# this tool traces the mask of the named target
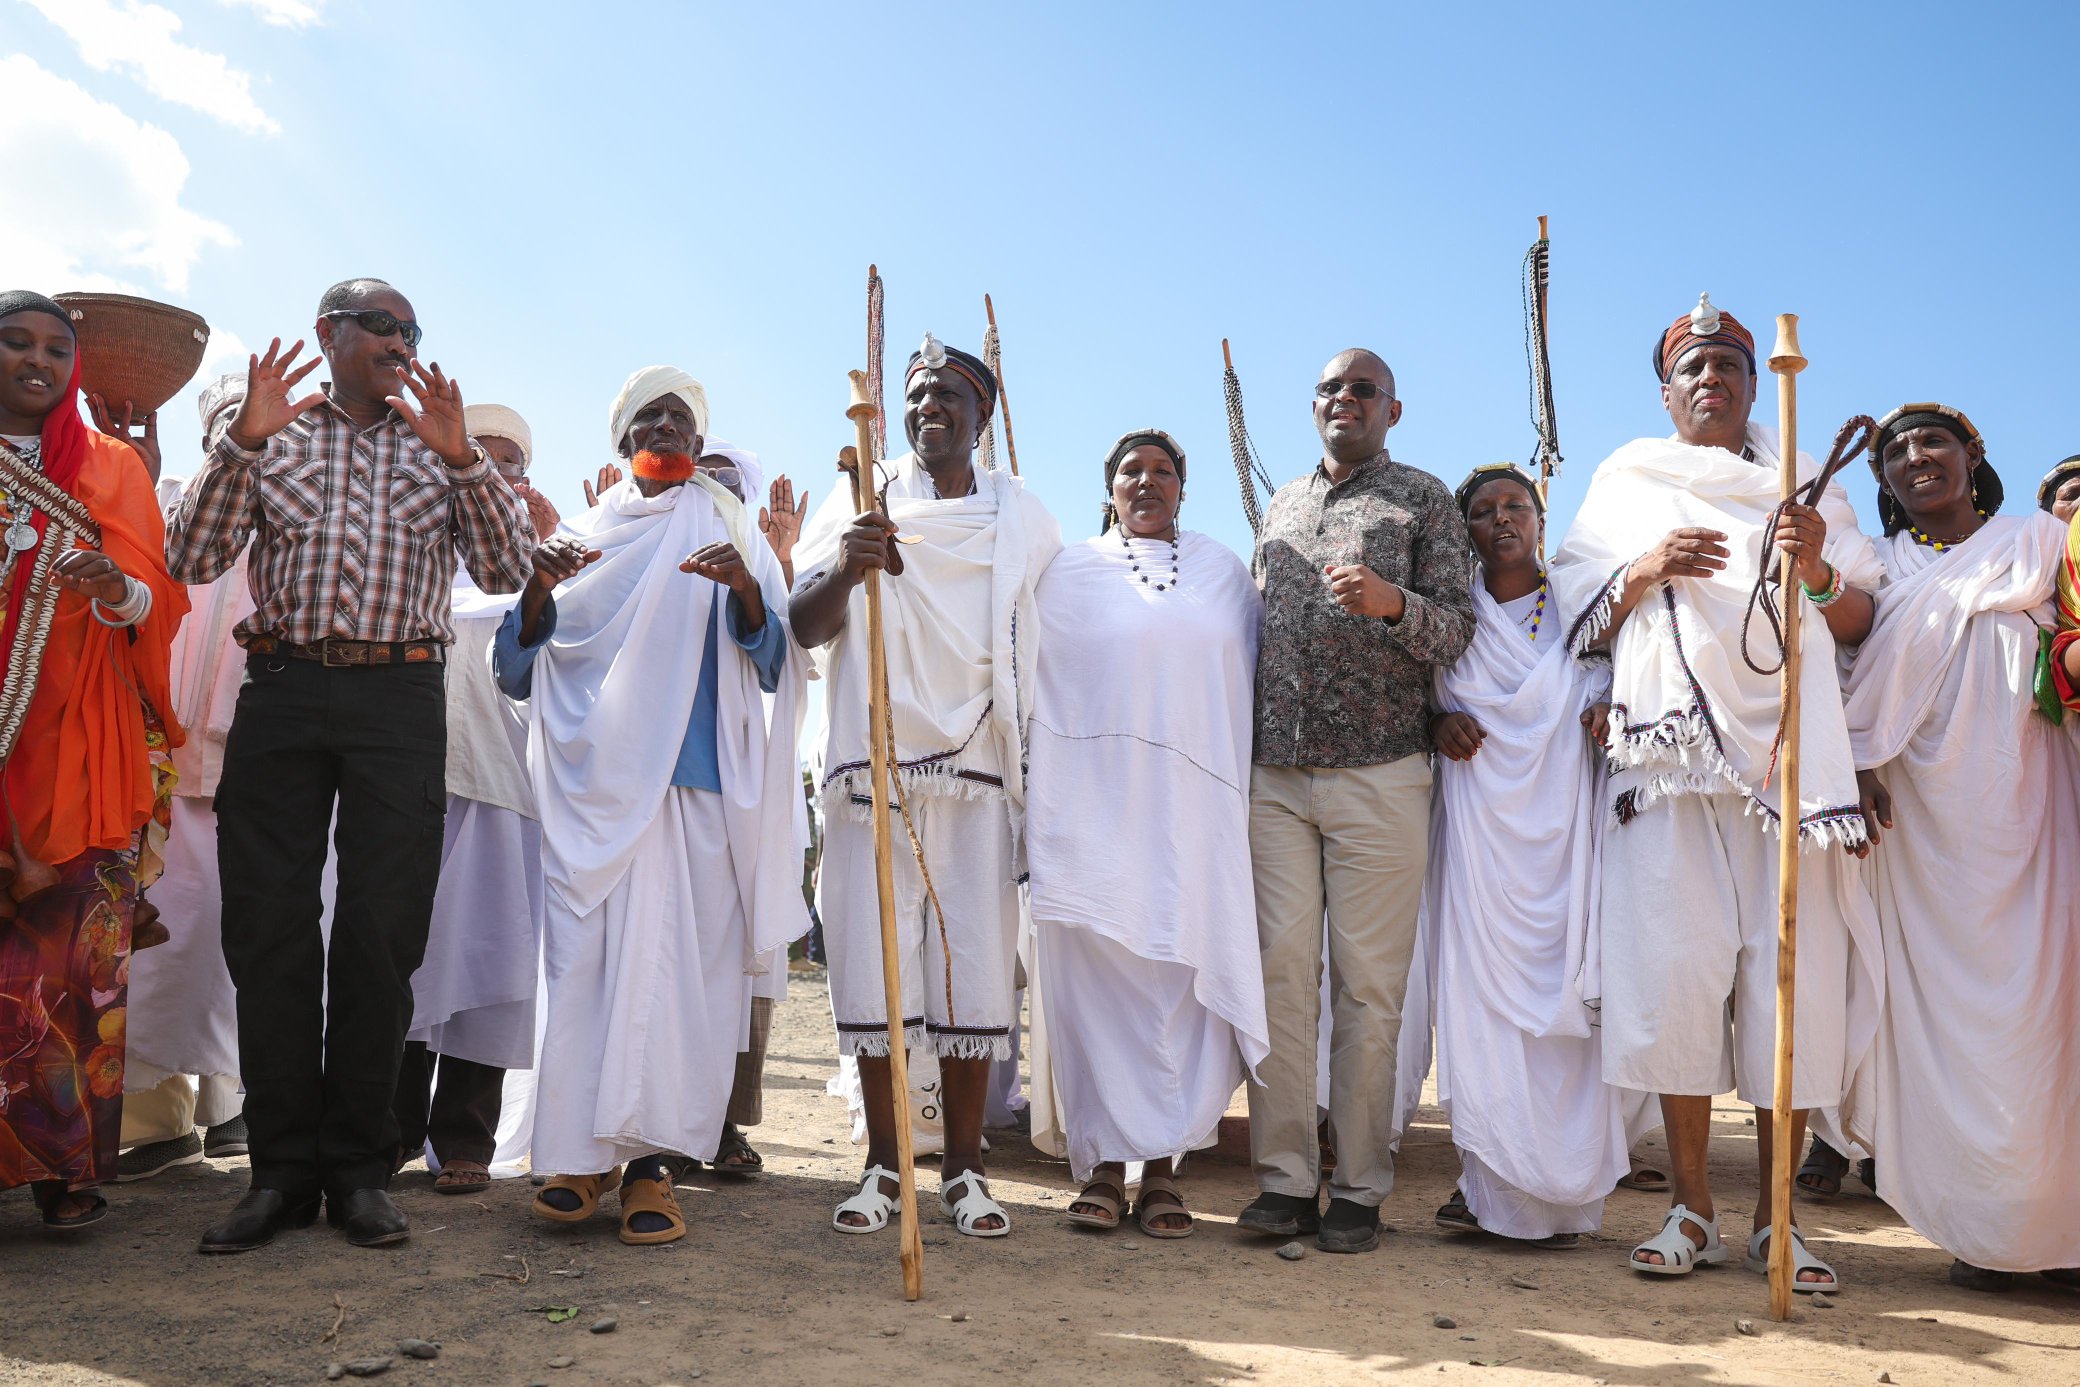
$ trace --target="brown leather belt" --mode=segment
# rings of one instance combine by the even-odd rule
[[[311,644],[299,644],[273,637],[254,636],[246,644],[247,653],[273,655],[316,662],[329,667],[352,667],[399,664],[445,663],[446,645],[434,640],[383,642],[330,638]]]

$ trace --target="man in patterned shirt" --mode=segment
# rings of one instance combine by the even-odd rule
[[[235,984],[252,1174],[252,1190],[202,1237],[202,1252],[243,1252],[313,1220],[322,1194],[331,1219],[358,1246],[401,1242],[410,1229],[385,1191],[400,1157],[392,1098],[413,1006],[410,981],[423,956],[443,841],[446,716],[443,673],[457,554],[482,589],[510,593],[527,579],[535,539],[522,502],[467,433],[458,383],[416,361],[420,329],[405,298],[379,279],[337,284],[320,299],[315,334],[332,380],[301,398],[295,389],[318,363],[295,364],[303,343],[251,358],[245,402],[213,432],[208,460],[168,515],[168,566],[182,582],[208,582],[228,570],[250,539],[249,579],[257,608],[233,633],[249,657],[217,792],[224,952]],[[320,874],[336,809],[338,890],[329,959],[320,931]]]
[[[1252,1159],[1261,1195],[1237,1219],[1242,1228],[1283,1237],[1313,1232],[1324,1251],[1363,1252],[1379,1242],[1379,1206],[1391,1188],[1398,1036],[1427,858],[1431,784],[1427,698],[1434,669],[1457,659],[1472,638],[1469,539],[1449,489],[1436,478],[1391,459],[1384,440],[1403,410],[1387,363],[1370,351],[1350,350],[1330,360],[1316,388],[1314,416],[1325,454],[1314,471],[1280,489],[1263,521],[1255,562],[1265,601],[1257,674],[1251,841],[1271,1049],[1249,1088]],[[1325,910],[1333,1011],[1329,1127],[1337,1159],[1326,1214],[1320,1208],[1316,1065]]]

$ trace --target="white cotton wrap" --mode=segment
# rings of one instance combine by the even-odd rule
[[[2080,1080],[2072,1001],[2080,992],[2080,867],[2069,847],[2080,838],[2080,723],[2055,727],[2035,711],[2031,694],[2039,622],[2051,622],[2050,597],[2064,551],[2065,529],[2045,513],[1993,518],[1975,535],[1939,554],[1898,534],[1879,548],[1892,580],[1878,596],[1876,624],[1856,654],[1847,679],[1849,724],[1859,766],[1875,767],[1892,795],[1894,823],[1867,864],[1883,938],[1885,1005],[1869,1061],[1859,1075],[1850,1135],[1877,1153],[1884,1169],[1885,1197],[1915,1229],[1955,1256],[1989,1269],[2023,1272],[2080,1265],[2080,1106],[2069,1100]]]
[[[1016,834],[1022,832],[1024,736],[1031,705],[1038,624],[1033,592],[1040,575],[1061,547],[1059,525],[1009,472],[976,469],[973,495],[938,499],[913,454],[889,461],[888,513],[901,533],[922,541],[899,546],[904,573],[883,577],[880,590],[898,773],[907,793],[995,798],[997,789],[960,775],[964,771],[1000,776]],[[868,673],[864,650],[865,584],[849,594],[845,630],[814,653],[827,690],[828,731],[823,796],[829,809],[865,819],[868,778]],[[841,535],[857,514],[848,488],[840,485],[807,525],[795,551],[796,588],[803,591],[836,563]]]
[[[677,570],[683,557],[721,538],[735,543],[757,577],[767,605],[784,620],[787,594],[770,548],[749,534],[741,504],[714,482],[697,474],[691,482],[646,499],[632,480],[612,486],[598,505],[559,530],[604,555],[557,589],[557,632],[537,661],[529,710],[528,766],[544,830],[545,875],[550,889],[578,916],[594,910],[631,869],[638,845],[663,806],[691,717],[712,603],[725,597],[715,582]],[[794,729],[805,676],[803,658],[790,639],[777,691],[767,700],[748,661],[729,658],[718,671],[717,750],[730,849],[748,928],[746,971],[807,928],[799,874],[807,833],[803,798],[795,791]]]
[[[1750,670],[1740,648],[1743,615],[1759,569],[1765,521],[1780,498],[1776,431],[1752,424],[1747,435],[1754,463],[1723,449],[1688,445],[1674,439],[1643,439],[1627,444],[1602,463],[1550,569],[1560,606],[1575,615],[1569,643],[1579,653],[1604,635],[1625,568],[1677,527],[1707,527],[1727,535],[1728,567],[1709,578],[1672,578],[1645,595],[1618,632],[1614,650],[1610,759],[1613,769],[1639,768],[1649,775],[1630,807],[1642,811],[1663,795],[1736,791],[1774,828],[1779,818],[1779,784],[1769,775],[1780,710],[1779,677]],[[1824,620],[1809,607],[1802,621],[1800,831],[1804,841],[1859,843],[1865,838],[1836,673],[1834,642]],[[1818,504],[1829,530],[1824,554],[1850,586],[1873,590],[1883,577],[1870,540],[1859,529],[1845,491],[1830,483]],[[1758,613],[1750,629],[1751,653],[1758,665],[1776,662],[1766,622]],[[1809,455],[1799,454],[1798,475],[1808,481],[1819,471]]]
[[[531,819],[537,817],[526,765],[527,720],[521,709],[499,693],[492,669],[492,649],[498,629],[519,600],[518,594],[494,595],[482,592],[463,568],[457,568],[451,601],[451,615],[455,636],[448,655],[447,686],[448,738],[446,781],[448,794],[498,807]]]
[[[1133,1051],[1101,1056],[1104,1066],[1140,1067],[1171,1053],[1185,1071],[1224,1065],[1231,1072],[1211,1111],[1184,1115],[1160,1155],[1185,1150],[1218,1120],[1244,1063],[1253,1072],[1269,1049],[1248,836],[1254,666],[1263,602],[1246,567],[1216,539],[1189,531],[1180,536],[1180,584],[1157,593],[1132,571],[1169,573],[1169,545],[1139,541],[1131,558],[1114,531],[1063,550],[1049,567],[1037,593],[1043,662],[1032,721],[1027,823],[1032,917],[1046,949],[1053,929],[1087,931],[1113,941],[1136,959],[1190,969],[1192,999],[1233,1031],[1225,1054],[1189,1054],[1161,1041],[1202,1033],[1200,1019],[1186,1015],[1119,1015],[1100,978],[1081,996],[1048,996],[1044,1012],[1052,1028],[1081,1027],[1091,1035],[1137,1033]],[[1052,1112],[1043,1045],[1035,1035],[1035,1143],[1050,1139],[1038,1115]],[[1182,1073],[1158,1081],[1173,1098],[1197,1087]],[[1072,1139],[1081,1124],[1100,1127],[1103,1113],[1069,1113]],[[1113,1157],[1079,1153],[1082,1165]]]

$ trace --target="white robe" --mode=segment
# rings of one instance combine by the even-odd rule
[[[501,623],[518,595],[488,596],[458,571],[451,613],[455,634],[446,671],[448,716],[447,807],[441,868],[424,957],[413,978],[414,1012],[409,1038],[441,1054],[506,1069],[525,1069],[533,1065],[543,906],[541,834],[525,764],[526,722],[496,688],[491,668],[491,647]]]
[[[2067,532],[2046,514],[1992,518],[1976,535],[1940,554],[1900,533],[1880,549],[1892,581],[1879,595],[1875,628],[1856,654],[1847,681],[1849,726],[1859,766],[1876,767],[1891,794],[1895,828],[1884,833],[1869,865],[1884,941],[1887,997],[1856,1115],[1869,1129],[1851,1133],[1878,1155],[1884,1197],[1915,1229],[1953,1255],[1985,1268],[2026,1273],[2080,1263],[2080,1007],[2080,729],[2070,711],[2061,729],[2035,712],[2030,694],[2039,623],[2051,624],[2051,596]]]
[[[1262,600],[1245,566],[1217,540],[1189,531],[1181,536],[1178,585],[1158,592],[1132,569],[1168,579],[1170,545],[1136,540],[1131,556],[1115,530],[1065,550],[1053,561],[1038,589],[1040,637],[1048,658],[1040,670],[1030,737],[1028,845],[1037,976],[1047,1018],[1051,1079],[1067,1127],[1066,1152],[1079,1179],[1102,1161],[1163,1159],[1208,1144],[1243,1075],[1269,1052],[1247,843],[1254,664]],[[1035,1145],[1062,1155],[1059,1135],[1035,1127]]]
[[[1537,1239],[1598,1228],[1604,1198],[1628,1169],[1627,1119],[1647,1100],[1603,1083],[1600,1042],[1582,984],[1591,961],[1604,776],[1578,717],[1609,692],[1608,663],[1576,659],[1565,643],[1566,613],[1549,598],[1533,641],[1524,620],[1536,601],[1498,605],[1477,574],[1472,590],[1476,626],[1468,652],[1435,675],[1434,703],[1442,711],[1467,713],[1487,734],[1470,762],[1439,758],[1424,909],[1433,949],[1438,1093],[1462,1159],[1461,1191],[1484,1230],[1514,1238]]]
[[[689,723],[717,584],[677,571],[684,556],[725,537],[735,543],[758,578],[766,604],[784,621],[786,593],[775,558],[749,524],[743,505],[708,479],[700,477],[651,499],[626,480],[563,529],[605,555],[558,589],[556,633],[536,659],[529,705],[528,767],[543,830],[548,1008],[537,1099],[533,1157],[538,1168],[584,1174],[657,1149],[712,1159],[748,1022],[750,977],[807,927],[799,867],[808,832],[791,743],[805,662],[790,643],[773,699],[765,699],[750,661],[722,647],[715,732],[722,794],[670,786]]]

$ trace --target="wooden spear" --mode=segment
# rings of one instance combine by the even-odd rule
[[[996,373],[999,395],[999,408],[1003,418],[1006,452],[1010,470],[1014,476],[1019,475],[1008,397],[1001,360],[1001,340],[999,334],[999,360],[991,364]],[[985,307],[989,330],[993,333],[997,333],[997,325],[990,296],[985,293]]]
[[[1780,553],[1779,590],[1783,601],[1785,650],[1781,672],[1782,744],[1780,765],[1780,865],[1773,1121],[1770,1255],[1768,1259],[1771,1317],[1778,1322],[1789,1318],[1794,1291],[1792,1184],[1796,1151],[1793,1128],[1793,1056],[1800,821],[1799,771],[1801,636],[1802,608],[1792,554]],[[1780,496],[1788,500],[1797,488],[1797,419],[1796,376],[1808,365],[1797,340],[1797,314],[1777,316],[1777,339],[1767,365],[1779,377]]]
[[[892,747],[888,744],[889,692],[878,570],[868,569],[864,579],[866,621],[865,640],[869,667],[871,812],[886,1006],[889,1030],[889,1059],[897,1141],[900,1194],[900,1255],[906,1301],[917,1301],[922,1295],[923,1255],[913,1160],[913,1138],[908,1104],[907,1059],[897,934],[891,828],[889,812]],[[851,401],[846,413],[856,426],[856,444],[848,449],[855,510],[864,514],[875,506],[873,423],[880,410],[872,398],[866,372],[850,371]]]

